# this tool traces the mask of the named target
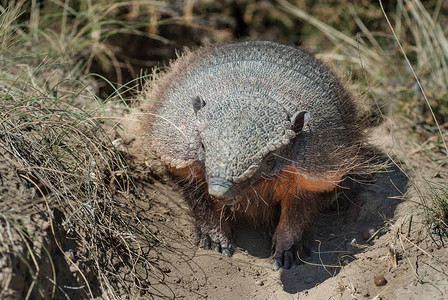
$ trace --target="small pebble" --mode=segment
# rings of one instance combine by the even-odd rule
[[[377,276],[379,277],[375,277],[374,282],[376,286],[383,286],[387,284],[387,280],[383,277],[385,276]]]
[[[263,286],[264,285],[264,281],[262,280],[258,280],[254,283],[258,286]]]

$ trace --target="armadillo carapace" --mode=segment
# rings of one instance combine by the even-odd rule
[[[193,52],[187,52],[171,65],[167,73],[149,84],[142,95],[145,103],[141,107],[140,129],[151,148],[176,176],[184,178],[184,197],[190,208],[196,224],[198,242],[202,241],[205,248],[214,249],[228,255],[232,254],[230,219],[236,214],[247,215],[256,225],[265,222],[278,222],[273,239],[274,268],[290,268],[298,250],[302,249],[302,237],[321,208],[325,206],[344,175],[354,170],[361,162],[359,152],[364,140],[355,102],[334,74],[312,55],[296,47],[268,41],[234,42],[205,47]]]

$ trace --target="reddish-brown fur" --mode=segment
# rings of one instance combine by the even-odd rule
[[[286,228],[293,222],[300,225],[303,229],[308,228],[313,218],[329,201],[321,201],[322,195],[326,195],[329,199],[328,193],[334,191],[341,179],[342,175],[337,174],[329,178],[318,180],[308,178],[300,173],[298,169],[289,167],[282,170],[277,176],[270,179],[263,180],[259,183],[251,190],[241,195],[242,199],[239,203],[235,204],[235,210],[244,215],[256,225],[261,223],[268,224],[272,224],[274,216],[275,207],[280,205],[281,209],[281,217],[279,221],[278,228]],[[196,165],[179,169],[175,168],[170,168],[171,172],[176,176],[197,184],[201,184],[205,192],[207,187],[204,170]],[[214,206],[216,211],[221,211],[224,207],[216,200]],[[295,214],[300,211],[300,215]]]

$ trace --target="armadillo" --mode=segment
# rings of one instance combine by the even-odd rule
[[[183,179],[184,197],[191,210],[197,232],[196,241],[208,249],[213,249],[229,256],[234,252],[231,218],[236,215],[245,216],[255,224],[277,223],[272,239],[274,268],[290,268],[297,259],[297,254],[304,246],[303,236],[319,213],[331,200],[338,185],[346,174],[354,172],[364,162],[360,150],[365,142],[360,114],[356,102],[334,73],[311,54],[297,47],[269,41],[250,41],[246,42],[232,42],[204,47],[192,52],[188,51],[171,64],[166,74],[148,83],[140,97],[143,103],[140,108],[139,126],[146,146],[156,153],[174,175]]]

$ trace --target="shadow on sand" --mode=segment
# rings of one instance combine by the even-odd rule
[[[407,184],[407,178],[396,166],[390,166],[388,170],[373,175],[369,183],[362,183],[360,192],[356,194],[346,192],[342,192],[330,208],[321,213],[314,225],[314,244],[311,251],[311,256],[300,258],[305,262],[286,270],[281,270],[280,277],[286,292],[293,294],[313,287],[336,275],[340,271],[341,267],[353,261],[355,254],[362,252],[362,248],[353,246],[353,240],[356,244],[367,245],[366,240],[372,232],[376,232],[384,226],[386,220],[393,218],[397,206],[401,201],[401,197],[406,190]],[[261,258],[268,258],[271,253],[271,238],[273,230],[265,227],[254,229],[241,220],[238,224],[234,239],[237,247],[247,251],[250,255]],[[380,230],[376,236],[380,236],[386,232]]]

